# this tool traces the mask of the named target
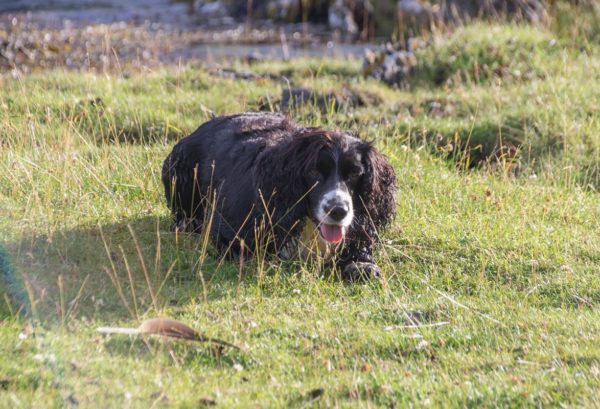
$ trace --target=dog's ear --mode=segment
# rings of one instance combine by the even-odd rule
[[[311,189],[307,182],[306,174],[315,163],[320,147],[325,139],[320,132],[304,132],[296,135],[286,143],[280,143],[270,148],[266,148],[259,156],[254,167],[254,177],[255,185],[259,190],[260,195],[257,199],[256,206],[265,214],[265,208],[268,209],[270,222],[277,228],[279,234],[286,236],[293,235],[293,230],[301,227],[298,221],[302,221],[308,213],[308,195]]]
[[[358,197],[358,219],[363,223],[371,220],[375,227],[385,227],[392,219],[396,209],[395,195],[396,191],[396,176],[393,168],[388,162],[385,157],[376,150],[370,143],[364,142],[360,149],[363,156],[363,160],[366,170],[360,182],[357,191]]]

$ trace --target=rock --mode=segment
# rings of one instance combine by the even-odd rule
[[[328,24],[331,29],[338,30],[344,33],[356,35],[359,31],[368,34],[373,14],[373,7],[369,0],[335,0],[330,5],[328,9],[327,18]]]
[[[369,0],[268,0],[262,1],[254,0],[250,2],[246,0],[194,0],[193,7],[194,13],[206,20],[209,25],[215,25],[223,20],[240,22],[248,18],[249,5],[252,19],[257,20],[270,20],[274,22],[290,22],[294,23],[305,22],[316,24],[329,24],[330,28],[351,35],[355,35],[362,31],[366,34],[372,25],[373,7]]]
[[[193,10],[196,15],[201,18],[203,23],[210,26],[217,26],[230,25],[235,23],[234,15],[234,11],[232,9],[231,4],[226,4],[221,0],[212,1],[202,0],[194,0]]]
[[[424,29],[429,29],[432,25],[436,25],[439,21],[441,16],[440,7],[437,5],[432,6],[429,2],[416,0],[400,0],[397,5],[398,19],[401,30],[410,31],[418,31]]]
[[[293,21],[300,13],[300,3],[296,0],[271,0],[266,3],[265,9],[265,17],[276,20],[283,21]]]
[[[409,41],[409,45],[407,50],[394,48],[389,42],[378,50],[366,50],[363,62],[363,75],[367,77],[372,77],[380,80],[389,85],[398,86],[403,86],[407,84],[407,80],[413,72],[417,64],[417,59],[410,45],[413,42]]]
[[[347,107],[354,108],[358,107],[378,104],[382,101],[380,96],[369,92],[357,90],[345,85],[341,90],[322,92],[318,92],[310,88],[302,87],[284,88],[280,101],[272,101],[267,98],[260,98],[256,105],[259,110],[270,110],[279,108],[279,110],[284,112],[308,106],[317,108],[322,112],[327,112],[331,110],[337,111],[343,107]]]
[[[255,0],[251,2],[247,0],[195,0],[194,5],[194,12],[203,17],[219,19],[229,19],[240,22],[248,18],[249,5],[251,8],[251,19],[293,22],[302,20],[302,0],[273,0],[261,1]]]
[[[312,89],[303,87],[295,87],[297,88],[283,89],[280,107],[282,111],[288,111],[291,109],[298,108],[309,104],[313,104],[319,107],[320,109],[325,110],[334,103],[334,107],[339,107],[342,102],[335,94],[331,93],[325,95],[316,93]]]
[[[337,0],[332,4],[330,6],[328,12],[328,23],[330,28],[336,30],[351,34],[356,34],[358,31],[358,27],[354,19],[353,11],[345,4],[344,0]]]
[[[484,17],[493,18],[503,17],[511,20],[538,23],[545,21],[547,17],[546,9],[543,0],[447,0],[433,4],[425,0],[399,0],[397,4],[398,21],[402,31],[414,33],[440,24],[459,24],[474,18]]]
[[[219,0],[213,2],[205,0],[195,0],[193,7],[194,12],[202,17],[209,18],[221,18],[229,16],[229,12],[226,6]]]
[[[374,26],[372,21],[374,17],[374,8],[372,4],[369,0],[353,0],[350,7],[354,15],[354,19],[359,27],[364,31],[369,29]]]
[[[462,22],[469,19],[480,17],[505,17],[513,20],[522,21],[526,21],[534,23],[541,22],[546,19],[546,9],[543,0],[488,0],[484,1],[476,0],[447,0],[442,3],[440,12],[446,22]]]

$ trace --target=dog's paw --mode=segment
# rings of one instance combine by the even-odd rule
[[[177,232],[184,233],[200,233],[202,228],[202,222],[198,220],[193,218],[187,219],[180,219],[175,222],[172,226],[172,230]]]
[[[354,282],[364,282],[372,280],[377,280],[381,278],[381,271],[378,266],[374,263],[368,262],[351,262],[343,268],[342,273],[342,278],[347,281]]]

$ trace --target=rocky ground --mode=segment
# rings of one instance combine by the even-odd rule
[[[341,44],[342,38],[329,30],[325,24],[299,23],[276,24],[268,20],[248,21],[242,18],[223,18],[205,15],[197,5],[170,2],[166,0],[146,0],[137,8],[110,1],[97,9],[84,2],[56,1],[53,8],[44,3],[32,0],[17,2],[13,8],[0,4],[0,72],[30,72],[35,70],[62,67],[70,69],[94,69],[98,70],[151,68],[161,64],[174,64],[196,60],[207,61],[229,57],[257,59],[272,57],[284,59],[300,56],[331,55],[361,55],[364,47]]]
[[[203,28],[183,30],[178,30],[167,24],[145,21],[138,23],[127,21],[107,23],[97,23],[81,26],[65,21],[61,27],[41,24],[32,14],[5,14],[0,17],[0,72],[30,72],[35,70],[62,67],[70,69],[88,69],[107,70],[124,67],[131,69],[154,67],[160,64],[176,64],[180,61],[203,60],[225,57],[245,57],[257,59],[269,57],[288,58],[303,51],[311,55],[334,53],[332,43],[323,42],[323,30],[306,30],[300,25],[287,25],[281,28],[270,25],[264,25],[249,29],[242,24],[207,30]],[[363,47],[346,45],[336,50],[347,54],[360,55]]]
[[[255,59],[268,58],[287,59],[299,56],[363,57],[365,48],[372,48],[385,37],[377,38],[375,34],[390,31],[390,23],[402,32],[413,36],[433,27],[476,17],[497,17],[502,14],[530,21],[543,21],[546,11],[543,2],[535,0],[512,1],[496,0],[479,7],[471,0],[454,0],[433,5],[427,1],[401,0],[396,3],[376,0],[356,0],[314,1],[302,7],[304,3],[288,0],[272,0],[264,2],[251,2],[239,0],[194,1],[144,0],[133,5],[113,0],[97,3],[73,0],[56,0],[49,2],[38,0],[18,0],[0,5],[0,73],[17,73],[59,67],[71,69],[118,70],[132,70],[199,60],[206,63],[229,57]],[[386,46],[366,56],[365,69],[371,75],[391,84],[401,84],[414,64],[411,42],[404,40],[398,47]]]

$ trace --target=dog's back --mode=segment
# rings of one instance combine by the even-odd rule
[[[237,115],[218,117],[206,122],[190,135],[179,141],[163,164],[162,175],[167,203],[175,217],[177,227],[182,230],[197,231],[201,226],[206,208],[207,197],[215,203],[212,226],[214,237],[220,236],[225,241],[233,239],[244,222],[250,214],[257,194],[254,188],[252,167],[256,159],[265,148],[292,134],[298,127],[283,115],[269,113],[246,113]]]

